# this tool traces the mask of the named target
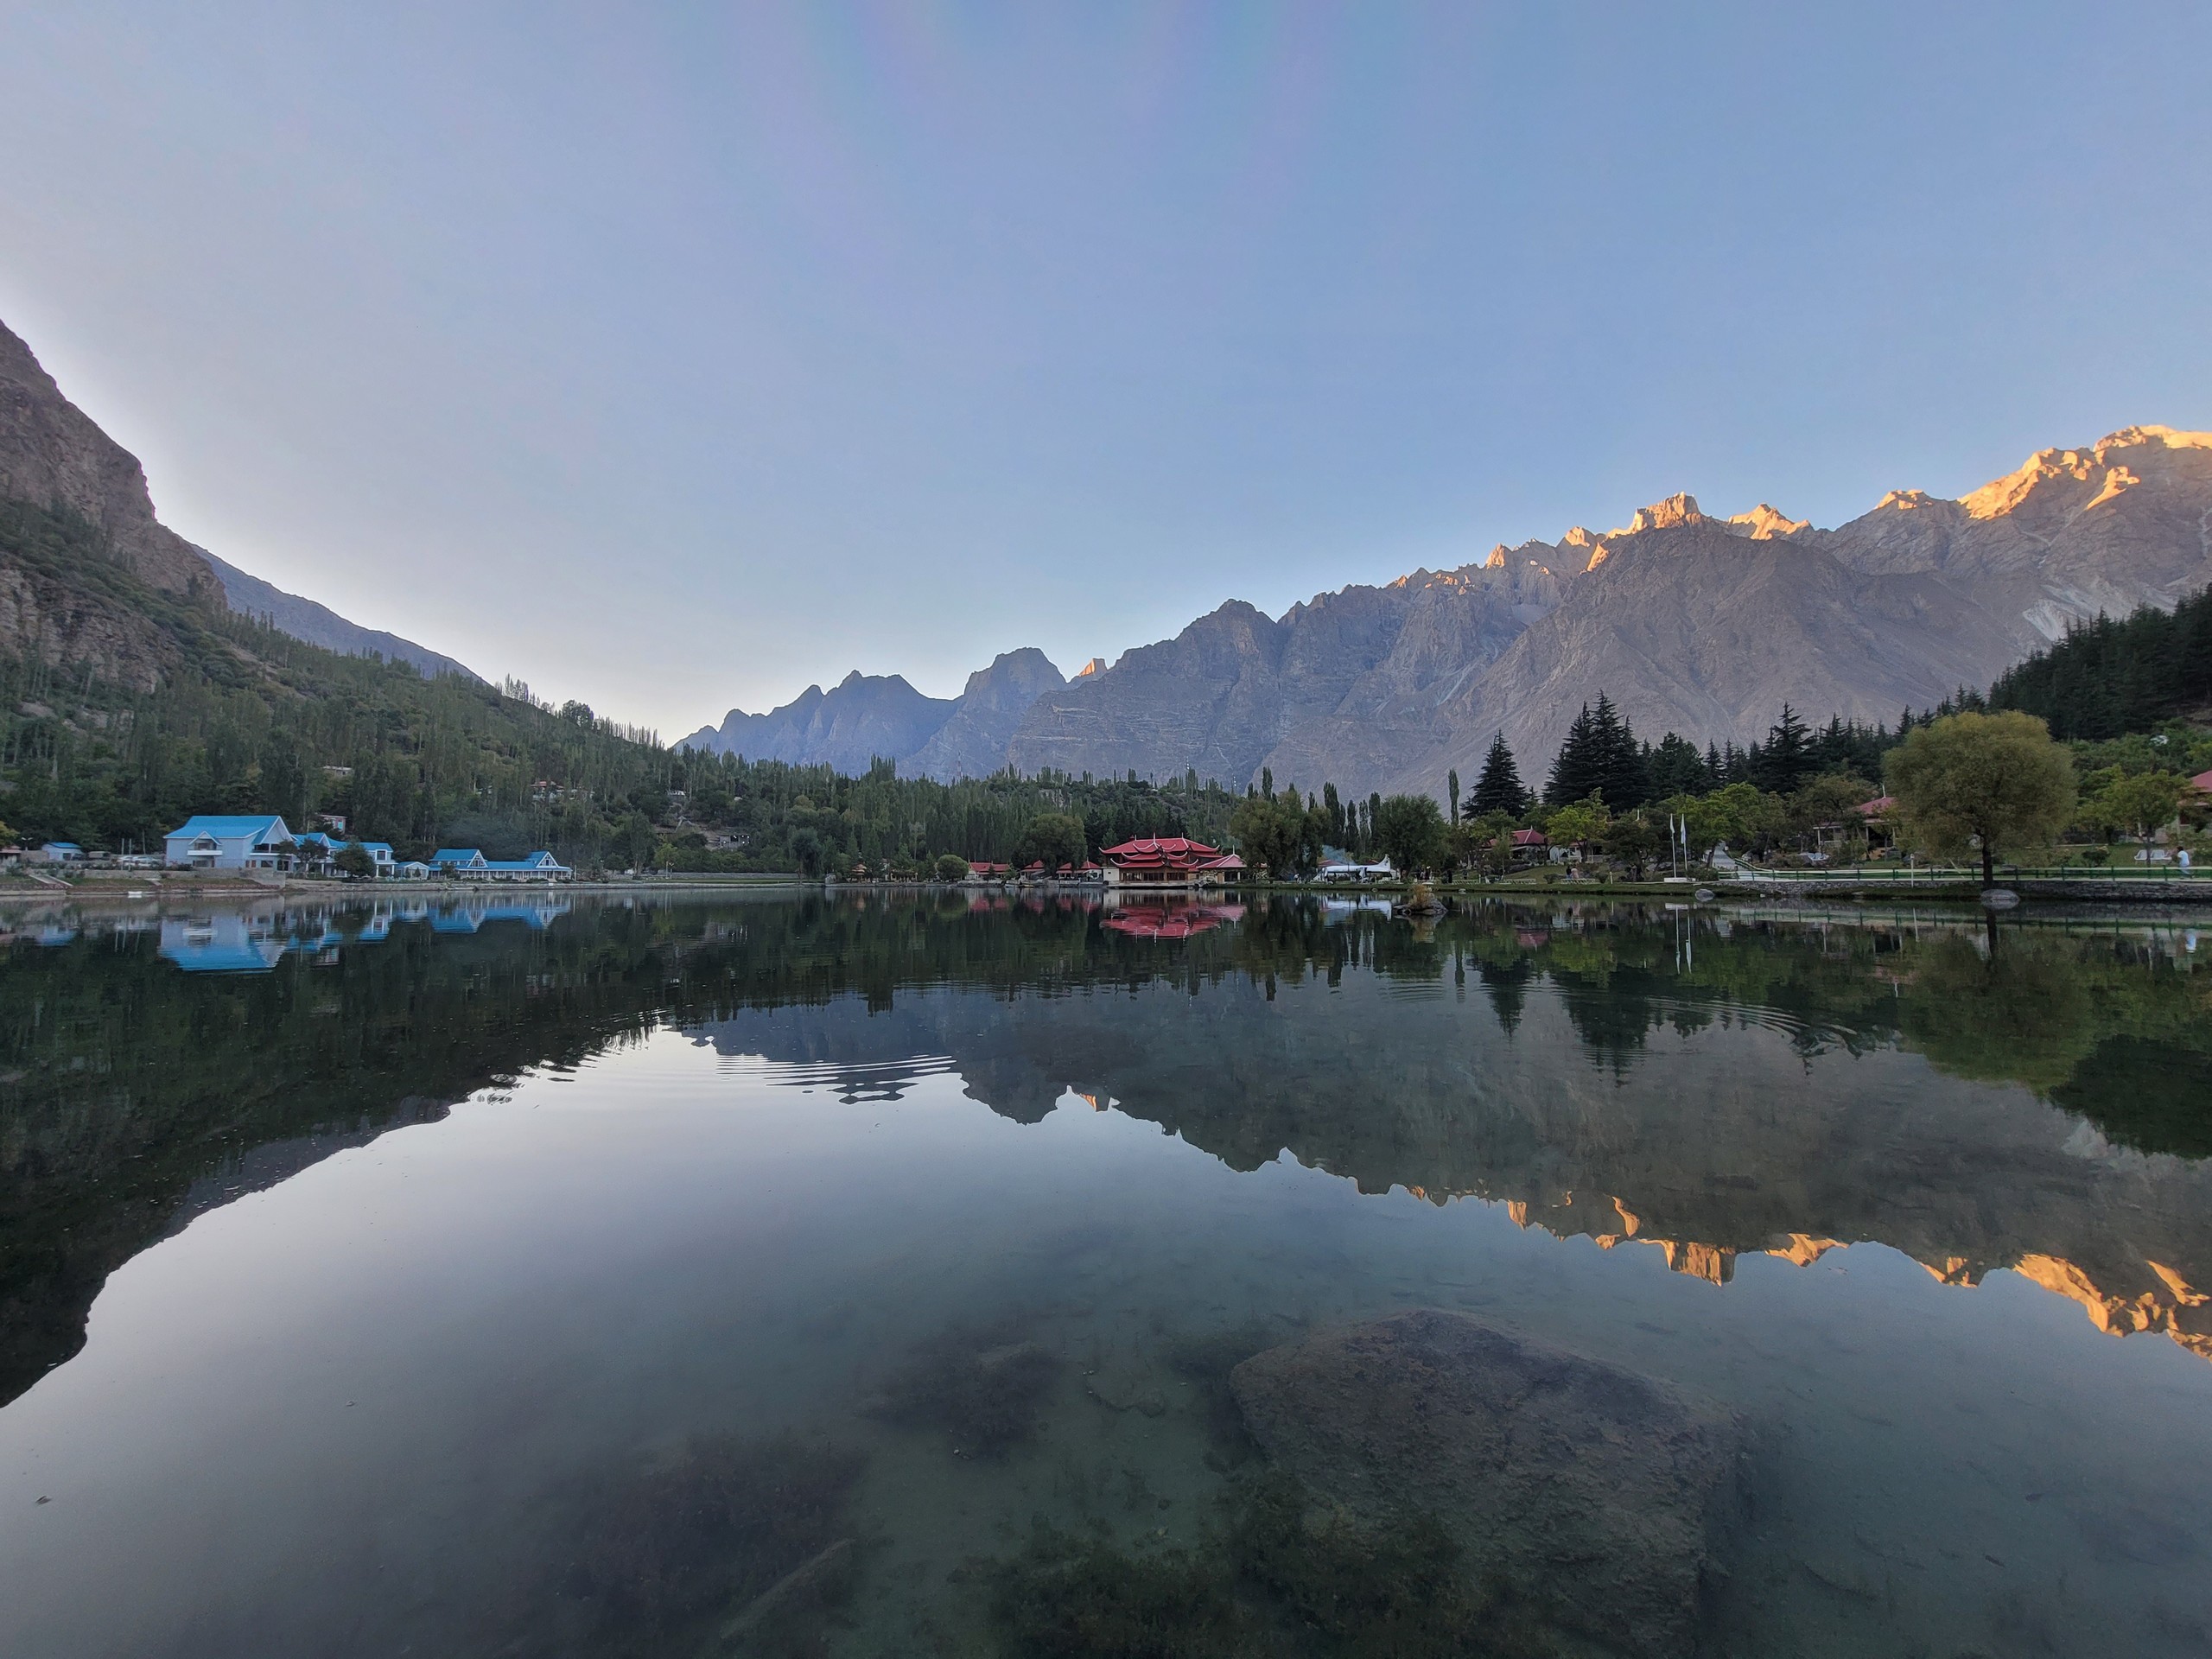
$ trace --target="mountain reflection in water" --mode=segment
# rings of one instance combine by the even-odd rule
[[[2190,930],[2158,918],[1989,919],[1928,912],[1762,912],[1595,903],[1479,904],[1419,924],[1342,901],[1110,905],[1089,897],[810,895],[796,898],[571,899],[41,916],[0,943],[0,1402],[15,1400],[84,1348],[87,1315],[111,1274],[191,1222],[383,1135],[631,1051],[689,1050],[747,1091],[813,1092],[846,1115],[957,1090],[1033,1145],[1055,1112],[1155,1123],[1262,1205],[1288,1156],[1377,1216],[1430,1216],[1463,1197],[1503,1211],[1541,1249],[1651,1244],[1675,1273],[1728,1287],[1750,1259],[1810,1267],[1846,1244],[1879,1243],[1960,1287],[2001,1269],[2076,1304],[2113,1336],[2152,1333],[2212,1360],[2212,982]],[[2092,1520],[2134,1570],[2161,1571],[2195,1550],[2193,1530],[2138,1506]],[[1024,1243],[1009,1224],[1000,1249],[1074,1262],[1137,1249],[1106,1222]],[[1040,1389],[1055,1376],[1043,1351],[979,1325],[942,1365],[1029,1363]],[[1156,1384],[1077,1381],[1122,1419],[1147,1420]],[[698,1454],[730,1482],[794,1452],[723,1448]],[[1472,1266],[1427,1277],[1467,1307],[1487,1296]],[[1818,1561],[1805,1570],[1847,1599],[1887,1595]],[[1317,1238],[1306,1267],[1335,1272],[1354,1257]],[[842,1332],[836,1306],[804,1315],[806,1331]]]

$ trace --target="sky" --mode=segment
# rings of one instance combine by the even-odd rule
[[[1858,515],[1893,486],[1958,495],[2025,459],[2137,422],[2212,428],[2212,10],[2198,5],[30,5],[0,0],[0,311],[75,401],[143,461],[163,520],[237,565],[352,617],[671,736],[862,670],[947,696],[998,652],[1037,645],[1065,670],[1166,636],[1231,597],[1276,613],[1319,591],[1481,559],[1492,544],[1625,523],[1637,505],[1687,488],[1712,512],[1771,504],[1826,525]]]

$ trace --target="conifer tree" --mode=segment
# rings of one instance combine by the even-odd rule
[[[1562,805],[1585,798],[1599,785],[1600,766],[1595,749],[1595,739],[1592,711],[1586,702],[1572,722],[1545,785],[1544,798],[1548,804]]]
[[[1473,791],[1465,806],[1465,817],[1474,820],[1500,811],[1517,819],[1525,814],[1530,803],[1530,793],[1520,777],[1516,760],[1501,731],[1495,735]]]

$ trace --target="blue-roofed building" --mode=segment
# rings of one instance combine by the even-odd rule
[[[480,874],[486,870],[488,864],[480,849],[443,849],[435,851],[429,861],[432,870],[442,874],[455,875]]]
[[[279,815],[210,816],[196,816],[165,836],[165,862],[172,868],[202,869],[276,868],[292,855],[295,839]]]
[[[379,842],[356,842],[316,830],[296,837],[301,860],[314,865],[327,866],[333,862],[339,852],[349,845],[359,846],[370,855],[378,878],[393,875],[397,868],[391,844]]]
[[[42,844],[36,851],[35,856],[38,861],[51,863],[72,863],[82,861],[86,855],[79,844],[69,842],[49,841]]]
[[[494,880],[563,880],[572,874],[570,868],[562,865],[549,851],[538,850],[516,861],[488,861],[480,872]]]

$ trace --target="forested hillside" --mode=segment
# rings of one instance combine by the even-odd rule
[[[2105,616],[2071,627],[2063,639],[2005,672],[1991,689],[1991,706],[2024,710],[2044,718],[2060,739],[2103,740],[2149,730],[2166,721],[2212,710],[2212,588],[2183,600],[2171,612],[2145,605],[2122,620]]]
[[[150,587],[79,515],[0,503],[0,571],[36,601],[24,611],[62,623],[77,654],[50,652],[36,632],[0,653],[0,819],[23,840],[66,839],[116,850],[156,849],[162,833],[194,812],[276,811],[302,829],[319,812],[344,814],[354,836],[391,842],[406,856],[443,844],[480,845],[495,857],[545,846],[579,866],[817,871],[921,862],[939,853],[1005,861],[1040,815],[1072,815],[1095,847],[1140,833],[1221,835],[1235,800],[1218,787],[1006,776],[953,785],[898,779],[886,764],[849,778],[820,768],[668,751],[652,734],[616,726],[578,702],[552,708],[515,683],[499,689],[451,675],[425,679],[406,663],[333,654],[229,611],[210,595]]]

